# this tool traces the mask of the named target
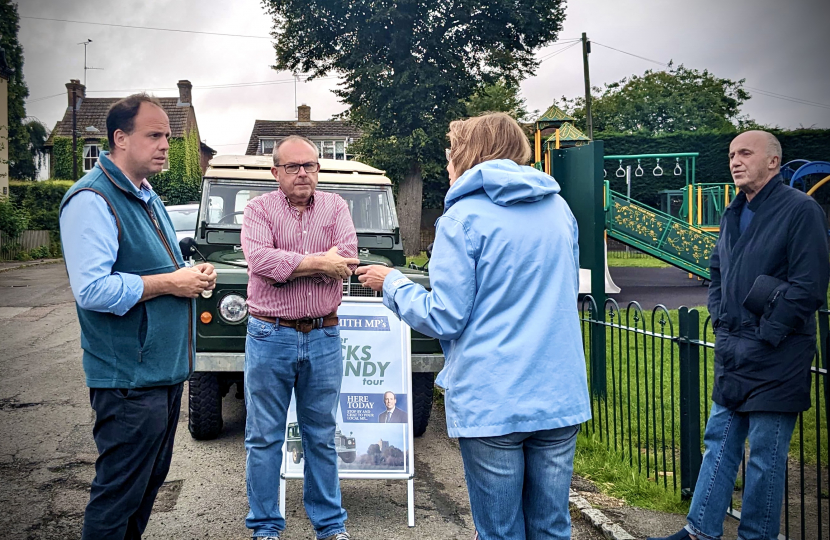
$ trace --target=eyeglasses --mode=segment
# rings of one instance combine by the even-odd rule
[[[446,148],[445,151],[446,158],[448,162],[451,161],[451,152],[452,154],[451,148]]]
[[[301,164],[292,163],[279,165],[275,165],[275,167],[284,167],[285,172],[288,174],[297,174],[301,166],[306,173],[317,173],[320,169],[320,164],[317,162],[310,162]]]

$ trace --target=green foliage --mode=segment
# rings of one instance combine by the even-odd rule
[[[45,143],[48,137],[48,129],[43,123],[37,120],[29,120],[24,126],[27,132],[29,139],[29,146],[33,159],[33,173],[30,179],[34,179],[38,171],[44,162],[46,153]]]
[[[10,0],[0,0],[0,43],[5,53],[7,62],[12,71],[8,84],[8,149],[10,177],[15,178],[34,178],[35,173],[33,156],[29,148],[29,134],[23,124],[23,120],[26,116],[25,107],[25,99],[30,95],[23,77],[23,50],[18,40],[19,22],[19,17],[16,4]]]
[[[643,135],[627,135],[616,133],[595,133],[595,139],[604,141],[605,155],[660,153],[698,152],[696,175],[696,181],[704,183],[726,183],[732,181],[728,166],[728,147],[736,133],[690,133],[686,132],[655,136]],[[784,163],[794,159],[821,160],[830,160],[830,130],[805,129],[790,131],[773,131],[782,144]],[[660,162],[666,173],[661,177],[654,177],[651,172],[655,165],[655,160],[642,160],[645,176],[632,178],[631,196],[651,206],[659,207],[659,191],[666,189],[681,189],[685,184],[685,176],[674,176],[670,173],[675,163]],[[607,178],[613,190],[626,193],[625,178],[618,178],[613,174],[619,163],[606,161]],[[818,202],[830,202],[830,189],[821,189],[816,193]],[[630,161],[624,164],[631,164],[633,170],[636,166],[636,161]]]
[[[6,236],[10,238],[17,238],[27,227],[29,222],[29,218],[28,214],[25,210],[14,204],[10,198],[0,198],[0,231]]]
[[[517,84],[510,84],[501,80],[491,84],[482,86],[465,102],[466,108],[466,115],[471,117],[490,112],[506,112],[519,122],[526,122],[533,116],[538,116],[538,111],[529,112],[526,107],[526,100],[521,97],[519,88]]]
[[[29,217],[27,229],[59,231],[59,209],[61,200],[68,189],[73,185],[73,181],[55,180],[56,181],[28,182],[14,181],[10,183],[10,198],[16,207],[21,208]]]
[[[73,180],[72,143],[71,137],[54,137],[53,142],[52,158],[54,165],[54,174],[55,178],[65,180]],[[84,145],[88,143],[80,137],[77,141],[76,158],[78,165],[78,179],[82,178],[85,174],[83,167],[84,160],[83,159]],[[97,141],[101,151],[108,150],[108,139],[102,138]]]
[[[424,186],[431,190],[446,186],[444,149],[449,122],[466,114],[465,101],[478,89],[500,80],[511,86],[536,70],[534,50],[556,39],[565,16],[563,0],[471,0],[466,2],[402,0],[392,3],[375,0],[263,0],[267,11],[273,17],[276,58],[274,69],[310,73],[313,79],[336,70],[345,80],[336,93],[349,108],[347,117],[363,130],[364,136],[351,148],[360,159],[385,170],[394,183],[414,186],[405,192],[416,199]],[[405,243],[415,240],[405,236],[419,228],[419,216],[409,211],[404,218],[401,207],[413,208],[416,202],[397,199]],[[440,204],[428,199],[426,205]]]
[[[660,134],[690,131],[702,131],[735,132],[737,128],[756,127],[753,121],[740,115],[740,107],[751,97],[743,88],[744,80],[734,81],[716,77],[707,70],[688,69],[682,65],[663,71],[647,70],[642,76],[634,75],[613,83],[606,84],[604,88],[595,87],[592,91],[600,94],[592,98],[593,133]],[[587,130],[583,97],[570,100],[563,98],[564,107],[576,120],[577,128]]]
[[[155,191],[169,204],[182,204],[200,199],[201,179],[201,173],[198,135],[195,130],[189,133],[185,139],[171,139],[168,156],[169,169],[158,174],[149,179]]]

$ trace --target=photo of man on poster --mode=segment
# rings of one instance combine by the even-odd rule
[[[389,390],[384,393],[384,402],[387,409],[378,414],[378,423],[407,423],[407,416],[406,411],[396,407],[397,400],[395,394]]]

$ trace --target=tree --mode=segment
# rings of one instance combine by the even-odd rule
[[[499,80],[492,84],[483,86],[474,93],[466,102],[466,115],[471,117],[490,112],[504,112],[509,114],[520,123],[529,120],[531,116],[537,116],[538,110],[532,113],[527,110],[525,99],[521,97],[518,85],[512,84]]]
[[[17,177],[34,180],[37,176],[38,172],[45,161],[46,151],[45,143],[49,135],[49,130],[43,123],[35,119],[32,119],[25,122],[23,126],[28,138],[28,152],[31,156],[31,160],[21,162]]]
[[[8,84],[8,149],[10,177],[15,178],[33,178],[34,160],[29,147],[29,134],[23,124],[26,115],[24,102],[29,94],[27,86],[23,79],[23,51],[18,41],[19,17],[16,4],[9,0],[0,0],[0,45],[5,53],[7,62],[12,71]]]
[[[418,253],[423,182],[445,182],[443,153],[449,122],[466,114],[465,100],[482,87],[500,80],[512,86],[535,70],[534,50],[556,39],[564,16],[564,0],[399,0],[395,2],[376,0],[263,0],[267,11],[274,21],[275,69],[309,73],[311,79],[336,71],[345,79],[335,94],[349,107],[346,116],[365,133],[354,148],[356,155],[387,171],[398,187],[397,207],[406,253]]]
[[[592,106],[593,127],[595,132],[656,134],[686,131],[706,131],[729,132],[755,123],[740,113],[740,106],[752,97],[743,87],[744,80],[735,81],[716,77],[707,70],[686,69],[682,64],[675,68],[670,65],[669,69],[664,71],[647,70],[642,76],[634,75],[592,90],[600,95],[593,97]],[[565,107],[575,118],[580,128],[585,126],[584,97],[571,100],[563,98]]]

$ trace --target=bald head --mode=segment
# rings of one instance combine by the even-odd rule
[[[780,172],[782,153],[781,146],[776,136],[764,131],[755,130],[742,133],[733,139],[729,148],[730,170],[736,186],[747,195],[748,200],[752,199],[768,182]]]

